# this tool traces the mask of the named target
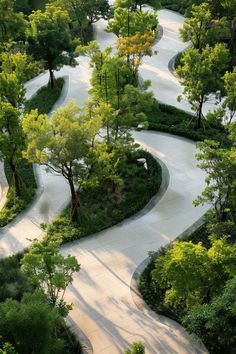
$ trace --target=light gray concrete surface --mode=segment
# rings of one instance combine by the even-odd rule
[[[158,204],[146,214],[137,219],[133,219],[80,241],[62,246],[62,253],[75,255],[82,266],[82,270],[75,278],[66,295],[66,300],[75,304],[68,319],[74,332],[83,331],[91,342],[95,354],[120,354],[133,340],[140,340],[145,343],[147,353],[172,354],[184,354],[197,353],[191,339],[181,326],[164,318],[159,320],[139,310],[134,304],[130,291],[130,284],[134,270],[147,256],[148,251],[154,250],[175,238],[205,213],[206,207],[193,207],[192,200],[200,193],[204,186],[204,174],[196,167],[195,154],[195,143],[163,133],[151,132],[135,132],[134,137],[155,156],[162,160],[167,167],[170,175],[170,181],[166,192]],[[41,237],[40,223],[51,220],[69,200],[69,187],[63,178],[48,173],[40,166],[38,172],[42,186],[42,191],[31,209],[24,213],[11,224],[0,231],[0,258],[20,251],[29,246],[29,238]],[[145,79],[149,78],[153,81],[152,88],[157,98],[167,103],[179,106],[176,102],[176,97],[181,89],[178,80],[168,73],[168,59],[185,46],[178,39],[178,29],[183,23],[182,17],[169,11],[163,10],[159,12],[159,23],[163,28],[163,36],[158,45],[159,54],[153,59],[145,59],[141,72]],[[91,72],[87,58],[83,57],[78,60],[80,65],[74,68],[63,67],[55,76],[69,76],[67,92],[61,105],[73,97],[81,106],[86,101]],[[114,36],[104,32],[105,21],[100,21],[95,27],[96,39],[104,46],[114,43]],[[31,96],[49,80],[47,73],[27,83],[27,97]]]
[[[148,251],[157,249],[176,237],[193,223],[206,211],[205,207],[194,208],[192,201],[200,192],[204,185],[204,174],[196,168],[195,153],[195,145],[189,141],[161,133],[142,132],[135,134],[135,138],[156,156],[164,161],[170,173],[170,181],[168,189],[160,201],[150,212],[138,219],[132,220],[80,241],[62,246],[62,253],[75,255],[82,266],[82,270],[75,278],[73,284],[67,293],[66,300],[73,303],[74,307],[69,316],[69,322],[75,332],[79,327],[86,334],[93,346],[94,353],[118,354],[134,340],[142,340],[145,344],[147,353],[176,353],[181,354],[197,352],[183,328],[174,322],[162,318],[158,320],[136,308],[130,292],[130,284],[132,275],[136,268],[147,256]]]
[[[4,170],[4,165],[2,161],[0,161],[0,212],[6,203],[6,199],[9,186],[8,187],[8,182],[6,178],[6,176]]]

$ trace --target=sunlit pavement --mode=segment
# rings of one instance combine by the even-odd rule
[[[64,245],[62,249],[63,254],[71,254],[77,257],[82,269],[67,292],[66,300],[75,304],[68,320],[75,332],[80,328],[91,342],[95,354],[119,354],[134,340],[140,340],[145,343],[146,353],[172,354],[201,353],[205,351],[196,348],[182,327],[167,318],[155,318],[136,308],[130,293],[130,284],[133,273],[138,265],[147,257],[148,251],[157,249],[172,240],[195,222],[206,211],[206,207],[194,207],[191,202],[204,188],[204,174],[196,167],[195,154],[195,144],[187,140],[163,133],[145,131],[134,133],[135,139],[154,155],[160,158],[169,170],[170,182],[166,192],[160,201],[152,210],[140,217],[126,222],[80,241]],[[70,194],[68,185],[62,177],[47,173],[43,167],[37,167],[41,188],[35,201],[31,208],[22,214],[12,223],[0,231],[0,258],[19,252],[29,246],[31,239],[41,236],[40,223],[50,221],[68,203]],[[143,79],[151,79],[153,92],[157,98],[166,103],[189,110],[187,103],[177,103],[176,98],[181,92],[179,81],[168,70],[168,61],[178,52],[186,47],[179,39],[178,29],[183,23],[183,17],[168,10],[160,10],[159,21],[164,30],[162,39],[156,44],[157,56],[145,59],[140,71]],[[78,104],[83,105],[88,96],[89,80],[91,73],[87,57],[80,57],[79,66],[72,68],[65,66],[55,76],[65,76],[67,83],[63,94],[55,108],[74,98]],[[114,43],[114,35],[104,33],[105,21],[100,21],[95,27],[96,39],[104,46]],[[47,72],[32,80],[26,84],[28,98],[49,81]]]

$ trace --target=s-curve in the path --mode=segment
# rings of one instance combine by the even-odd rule
[[[148,251],[157,249],[175,238],[207,211],[205,207],[194,207],[192,201],[204,188],[204,173],[196,167],[195,152],[195,144],[187,140],[166,134],[150,132],[134,133],[134,137],[155,156],[162,160],[167,167],[170,175],[169,185],[166,192],[159,202],[147,213],[139,218],[131,219],[123,223],[80,241],[67,244],[62,247],[62,253],[75,255],[82,266],[82,270],[76,277],[65,299],[75,305],[69,316],[69,321],[74,331],[82,330],[91,342],[95,354],[121,354],[130,343],[136,340],[140,340],[145,343],[147,354],[197,354],[190,338],[180,325],[166,321],[159,321],[136,308],[130,293],[130,286],[132,275],[137,267],[147,256]],[[51,220],[68,201],[70,196],[69,187],[63,178],[46,173],[44,167],[38,169],[42,183],[42,191],[32,208],[20,216],[16,221],[0,231],[0,258],[21,251],[29,245],[29,239],[41,236],[40,223]],[[141,73],[144,78],[152,80],[152,88],[156,97],[165,102],[177,106],[176,98],[181,88],[179,81],[167,72],[169,58],[184,47],[178,36],[178,28],[184,23],[181,16],[170,11],[162,10],[158,12],[160,24],[163,28],[163,36],[157,44],[158,55],[152,58],[145,58]],[[88,96],[89,81],[91,70],[86,57],[80,57],[79,61],[80,65],[75,68],[65,66],[54,75],[69,77],[68,88],[64,103],[73,97],[81,106]],[[95,27],[95,35],[102,47],[114,44],[115,36],[104,32],[106,21],[99,21]],[[48,74],[44,74],[26,84],[28,97],[34,94],[40,86],[47,83]]]
[[[133,219],[83,240],[64,245],[61,253],[74,255],[82,265],[82,270],[76,277],[66,296],[66,300],[74,304],[73,310],[70,312],[69,321],[75,333],[80,327],[93,345],[94,354],[120,354],[132,341],[139,340],[145,343],[146,353],[171,354],[196,354],[197,352],[190,338],[182,327],[174,322],[163,319],[159,321],[138,309],[133,302],[130,290],[132,275],[138,265],[147,257],[148,251],[157,249],[175,238],[193,223],[206,211],[205,207],[194,208],[192,201],[201,191],[204,185],[204,173],[196,167],[195,154],[195,144],[185,139],[174,137],[164,133],[148,132],[135,132],[134,137],[155,156],[161,159],[168,168],[170,175],[169,185],[166,192],[159,202],[146,214],[137,219]],[[199,349],[199,353],[205,353]]]

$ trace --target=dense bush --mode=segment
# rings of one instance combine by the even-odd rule
[[[8,298],[14,299],[19,301],[22,297],[25,292],[30,292],[32,289],[32,285],[29,279],[21,272],[20,267],[20,261],[22,257],[21,255],[15,255],[8,258],[4,259],[0,261],[0,302],[4,301]]]
[[[22,191],[21,195],[16,197],[14,188],[11,186],[12,182],[12,175],[10,167],[5,163],[4,167],[7,179],[10,187],[8,192],[7,197],[6,203],[3,208],[0,212],[0,228],[6,225],[16,217],[21,211],[25,209],[32,200],[35,194],[36,184],[33,168],[32,164],[28,163],[26,160],[22,159],[17,165],[17,169],[19,174]]]
[[[30,99],[26,102],[25,107],[25,111],[28,112],[33,109],[38,109],[39,113],[44,114],[48,114],[52,109],[54,105],[60,96],[61,94],[64,83],[64,79],[63,78],[59,78],[55,80],[55,86],[53,89],[49,84],[39,89],[36,94]]]
[[[180,313],[176,312],[176,308],[174,312],[169,305],[168,307],[163,301],[165,291],[158,286],[156,282],[153,281],[151,274],[155,267],[155,260],[159,257],[165,255],[166,251],[170,249],[171,243],[166,246],[161,248],[156,252],[151,252],[151,258],[150,262],[146,268],[145,268],[140,277],[138,286],[141,293],[143,297],[146,302],[152,309],[158,313],[172,318],[176,320],[180,320]],[[191,241],[196,244],[201,241],[203,245],[208,248],[210,247],[210,243],[208,239],[208,233],[207,229],[206,224],[204,224],[191,234],[192,235],[182,237],[181,240],[186,241]]]
[[[120,165],[120,175],[123,180],[123,186],[118,195],[109,194],[104,185],[92,186],[85,187],[78,192],[79,199],[81,204],[80,217],[80,226],[76,227],[71,224],[67,209],[62,213],[60,218],[57,219],[49,226],[47,234],[49,238],[62,238],[62,242],[66,242],[77,239],[102,230],[116,224],[139,211],[147,204],[151,197],[156,194],[161,184],[161,167],[153,156],[147,152],[140,150],[130,157],[125,163]],[[144,168],[143,164],[137,161],[138,158],[146,158],[148,170]]]
[[[158,313],[169,317],[177,321],[186,326],[190,333],[197,334],[203,341],[212,354],[229,353],[234,353],[236,345],[235,318],[234,299],[235,301],[235,268],[236,246],[225,239],[217,239],[211,236],[209,240],[209,233],[206,223],[189,236],[184,236],[177,242],[170,244],[151,254],[151,261],[142,273],[139,282],[139,289],[144,299],[152,309]]]
[[[162,104],[156,101],[154,102],[151,112],[147,113],[149,126],[149,130],[157,130],[185,137],[195,141],[201,141],[205,139],[211,139],[221,141],[224,139],[224,134],[222,134],[224,131],[223,127],[210,126],[208,123],[206,126],[196,130],[195,127],[195,121],[194,117],[190,114],[184,111],[169,105]]]
[[[0,314],[4,316],[0,316],[0,348],[3,342],[10,342],[17,349],[17,354],[27,354],[32,341],[32,331],[40,327],[40,332],[37,332],[38,339],[42,334],[45,344],[41,343],[40,338],[36,343],[34,342],[38,351],[41,345],[53,345],[53,349],[49,352],[68,354],[81,354],[81,345],[76,339],[74,335],[66,325],[64,319],[49,306],[46,298],[34,293],[35,287],[27,276],[22,271],[20,262],[22,258],[22,254],[17,254],[0,261]],[[52,343],[49,337],[47,331],[53,328],[52,337],[58,337]],[[40,322],[46,320],[46,327]],[[54,324],[51,328],[52,320]],[[8,314],[7,319],[5,314]]]

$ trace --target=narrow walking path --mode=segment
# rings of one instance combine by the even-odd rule
[[[133,340],[142,340],[145,344],[147,353],[171,354],[204,353],[194,347],[192,341],[181,326],[166,318],[155,319],[136,308],[130,293],[130,284],[132,275],[136,268],[147,256],[148,251],[156,249],[173,239],[196,221],[206,211],[205,207],[194,208],[191,201],[200,193],[204,186],[204,174],[196,167],[195,154],[195,144],[185,139],[163,133],[149,132],[134,132],[135,139],[166,164],[170,174],[169,187],[159,203],[150,211],[138,219],[128,220],[114,227],[80,241],[64,245],[62,249],[62,253],[75,255],[83,268],[68,291],[66,300],[75,304],[68,320],[76,333],[80,327],[92,343],[94,354],[120,354]],[[0,231],[0,258],[19,252],[29,245],[29,238],[40,237],[41,231],[39,224],[52,219],[69,200],[69,187],[63,178],[46,173],[44,168],[38,166],[38,174],[41,182],[41,190],[32,208],[22,214],[12,223]],[[178,29],[183,23],[183,17],[170,11],[162,10],[159,13],[159,21],[164,30],[163,37],[155,48],[159,53],[155,58],[145,58],[141,71],[143,78],[152,80],[152,88],[156,97],[162,101],[177,106],[176,97],[182,89],[177,79],[167,71],[169,59],[185,47],[178,38]],[[69,77],[67,92],[63,104],[73,97],[81,106],[87,97],[91,72],[87,58],[83,57],[78,60],[80,65],[76,68],[64,67],[55,75]],[[99,21],[95,27],[96,38],[103,47],[114,43],[114,36],[104,32],[106,21]],[[48,74],[44,74],[26,84],[27,96],[31,96],[43,85],[47,83]]]

